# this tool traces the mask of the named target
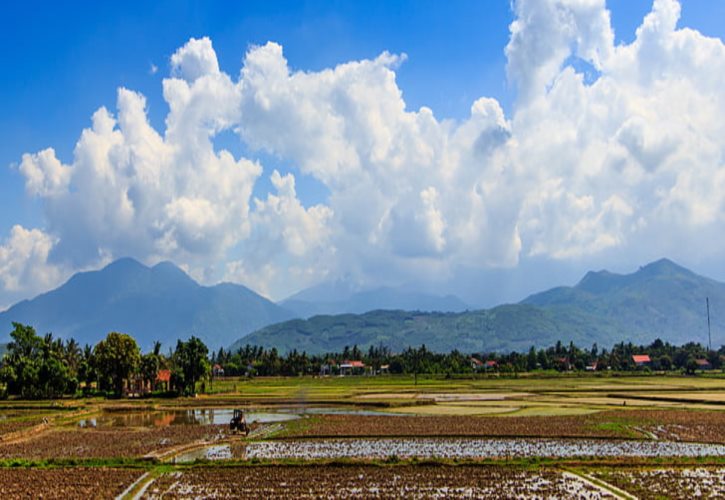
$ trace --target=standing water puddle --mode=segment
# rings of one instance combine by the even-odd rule
[[[83,427],[161,427],[171,425],[228,425],[233,415],[233,409],[194,409],[192,410],[181,410],[117,413],[113,412],[105,413],[97,417],[82,419],[78,421],[78,426]],[[301,418],[297,415],[288,413],[258,412],[245,412],[245,416],[248,423],[270,423],[287,421]]]
[[[224,460],[232,458],[232,453],[229,445],[214,445],[195,449],[178,455],[173,458],[173,463],[186,463],[193,462],[197,460]]]
[[[83,427],[160,427],[170,425],[225,425],[229,423],[233,415],[234,408],[207,408],[205,409],[175,410],[113,412],[108,412],[96,417],[82,419],[78,421],[78,426]],[[403,417],[408,415],[389,412],[384,412],[355,408],[311,407],[290,408],[286,407],[273,412],[249,411],[244,412],[246,419],[248,423],[274,423],[298,419],[306,415],[345,415],[388,416]]]

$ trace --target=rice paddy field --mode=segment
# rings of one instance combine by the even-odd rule
[[[124,400],[78,399],[33,402],[12,400],[0,402],[0,498],[291,498],[552,498],[722,498],[725,494],[725,379],[718,375],[622,377],[613,375],[462,379],[391,377],[216,379],[210,392],[193,398]],[[230,432],[228,423],[235,408],[243,409],[252,429],[248,436]]]

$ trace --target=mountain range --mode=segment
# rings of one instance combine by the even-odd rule
[[[315,353],[337,351],[355,344],[362,348],[383,343],[395,351],[411,346],[424,344],[434,351],[445,352],[456,349],[466,352],[525,350],[532,345],[547,346],[559,341],[588,346],[595,342],[604,347],[619,342],[649,343],[656,338],[679,344],[694,341],[707,344],[708,338],[705,299],[709,298],[712,311],[713,347],[725,343],[725,316],[718,313],[725,310],[725,284],[698,275],[665,258],[645,266],[631,274],[617,274],[606,271],[589,272],[574,287],[559,287],[528,297],[518,304],[503,305],[489,309],[452,313],[429,313],[402,311],[374,311],[359,315],[322,315],[303,320],[297,319],[266,327],[236,342],[232,350],[246,343],[275,347],[283,352],[293,349]]]
[[[298,294],[289,301],[278,305],[241,285],[224,283],[209,287],[200,285],[171,262],[163,262],[148,268],[132,258],[120,259],[97,271],[78,273],[57,289],[19,303],[0,313],[0,342],[8,342],[13,321],[32,325],[40,335],[49,332],[63,338],[74,338],[81,343],[95,344],[112,330],[132,334],[144,350],[150,348],[154,341],[162,341],[165,347],[173,347],[177,339],[197,335],[212,349],[227,347],[236,340],[262,327],[296,317],[307,317],[318,313],[363,312],[390,304],[394,307],[421,310],[462,310],[467,307],[456,297],[438,297],[422,293],[393,289],[367,290],[357,291],[340,282],[322,284]]]
[[[149,348],[154,341],[161,341],[165,347],[174,347],[177,338],[185,339],[193,334],[200,338],[211,348],[227,346],[236,339],[264,326],[292,318],[292,313],[241,285],[225,283],[209,287],[201,286],[175,265],[165,261],[149,268],[130,258],[118,260],[98,271],[78,273],[57,289],[17,304],[0,314],[0,332],[6,334],[12,330],[11,321],[33,325],[39,334],[50,332],[63,338],[73,337],[81,344],[95,344],[112,330],[132,334],[144,350]],[[0,341],[8,340],[0,334]]]
[[[440,297],[402,288],[356,290],[342,282],[327,283],[305,290],[277,305],[242,285],[224,283],[213,286],[202,286],[173,264],[165,261],[150,268],[132,259],[121,259],[98,271],[78,273],[59,288],[17,304],[0,314],[0,342],[8,341],[13,321],[34,325],[39,334],[50,332],[62,338],[74,337],[79,343],[95,344],[112,330],[132,334],[145,351],[157,340],[171,348],[177,339],[197,335],[212,349],[251,343],[286,351],[294,349],[315,353],[342,350],[346,345],[363,347],[383,344],[395,350],[422,344],[438,352],[456,349],[467,352],[524,350],[533,344],[544,347],[558,341],[607,346],[620,341],[649,342],[657,338],[676,343],[692,341],[707,343],[705,300],[708,296],[712,310],[713,346],[725,343],[725,314],[725,284],[700,276],[666,259],[649,264],[630,274],[617,274],[606,271],[588,272],[575,286],[555,288],[530,296],[518,303],[471,311],[455,296]]]

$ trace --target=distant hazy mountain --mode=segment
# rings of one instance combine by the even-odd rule
[[[380,309],[395,310],[454,312],[464,311],[469,308],[463,301],[453,295],[439,296],[401,288],[384,287],[359,291],[354,290],[347,284],[341,281],[337,281],[318,285],[302,291],[279,303],[285,308],[293,312],[298,316],[304,318],[322,314],[362,313]]]
[[[133,335],[144,350],[158,339],[166,347],[173,346],[178,338],[187,338],[193,334],[200,338],[212,349],[228,345],[240,337],[263,326],[294,317],[291,313],[243,286],[231,284],[221,284],[211,287],[201,286],[173,264],[165,262],[150,268],[132,259],[121,259],[99,271],[78,273],[61,287],[30,300],[22,301],[0,314],[0,342],[8,341],[13,321],[33,325],[41,335],[49,331],[64,338],[73,337],[79,342],[94,344],[111,331],[119,331]]]
[[[635,335],[650,335],[679,343],[691,341],[707,342],[706,296],[710,299],[713,341],[725,342],[725,284],[699,275],[667,259],[662,259],[642,267],[634,273],[625,275],[612,273],[607,271],[589,272],[575,287],[560,287],[528,297],[522,303],[546,308],[554,312],[575,308],[600,318],[610,318],[619,326],[624,334],[631,332]]]
[[[622,275],[602,271],[588,273],[575,287],[560,287],[529,297],[519,304],[499,306],[491,309],[459,313],[414,313],[402,311],[375,311],[360,315],[315,316],[307,320],[294,320],[266,327],[237,342],[235,346],[248,343],[276,347],[283,351],[295,349],[316,353],[343,349],[345,345],[355,344],[364,348],[382,343],[396,350],[421,344],[438,351],[461,350],[465,352],[523,350],[531,345],[548,346],[559,340],[589,346],[595,341],[601,346],[610,346],[618,341],[647,343],[657,338],[676,343],[692,341],[707,343],[707,330],[705,298],[710,297],[713,347],[725,343],[725,284],[698,275],[668,260],[664,259],[643,267],[635,273]]]

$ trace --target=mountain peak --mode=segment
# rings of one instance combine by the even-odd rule
[[[661,258],[646,265],[641,267],[636,274],[653,275],[657,275],[677,273],[683,273],[692,274],[692,272],[669,259],[665,258]]]
[[[598,271],[588,271],[575,287],[577,289],[596,294],[604,293],[621,284],[625,277],[621,275],[610,272],[606,270],[602,270]]]
[[[148,269],[147,267],[137,260],[131,257],[122,257],[110,263],[104,267],[101,271],[113,271],[117,270],[122,271],[134,270],[143,269]]]

